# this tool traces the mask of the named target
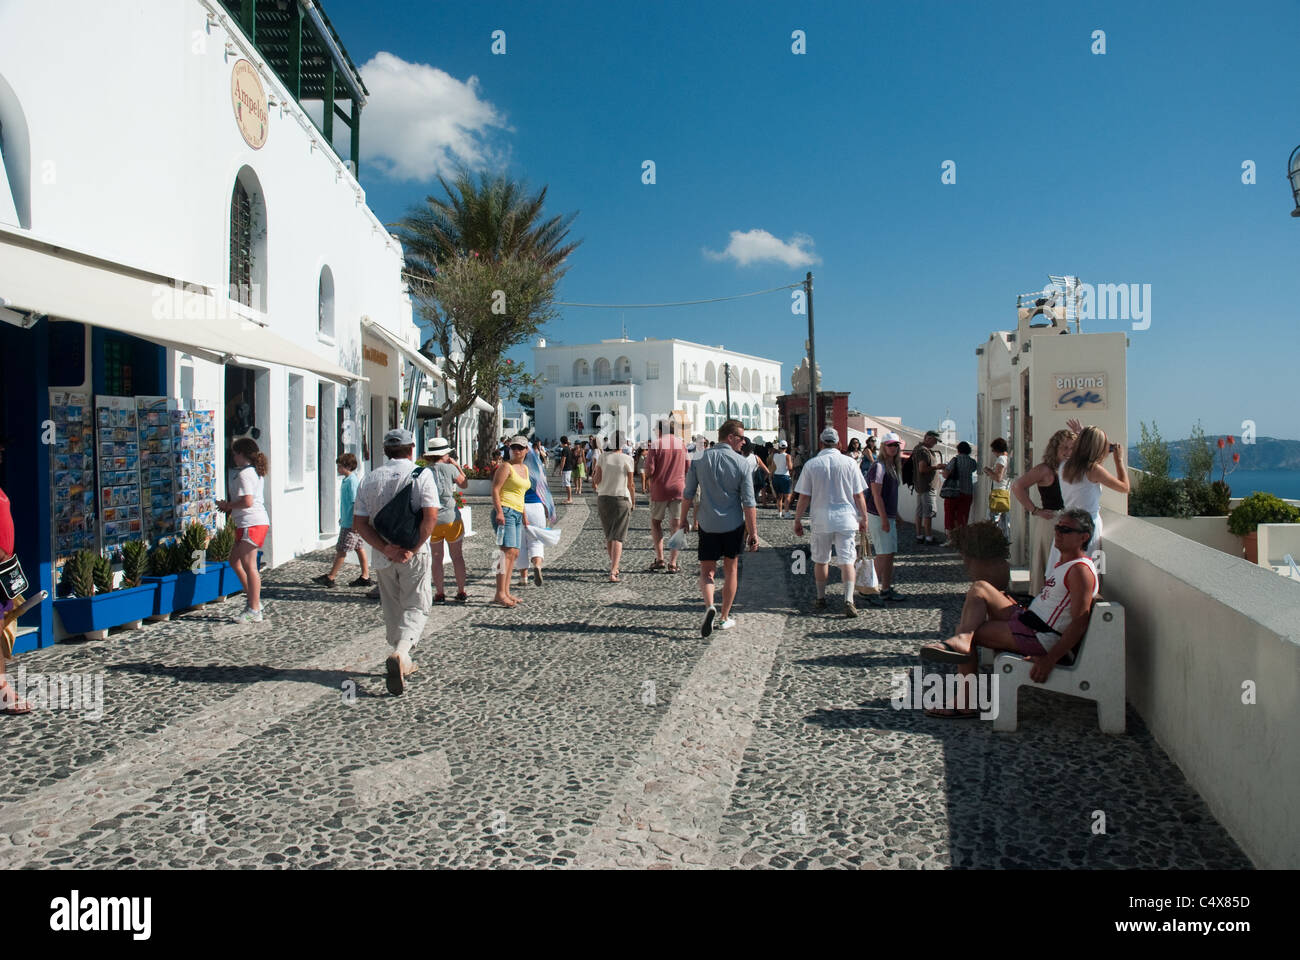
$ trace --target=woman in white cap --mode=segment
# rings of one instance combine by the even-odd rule
[[[436,525],[430,537],[432,552],[432,580],[435,590],[434,603],[445,603],[444,580],[444,542],[451,558],[458,588],[455,602],[462,603],[468,601],[466,568],[463,553],[463,518],[455,500],[456,488],[466,489],[468,482],[460,466],[455,462],[449,441],[441,436],[430,439],[426,451],[425,462],[431,465],[438,491],[440,508]]]
[[[770,469],[772,486],[777,498],[779,518],[783,519],[791,491],[791,459],[788,453],[788,444],[784,439],[777,443],[777,449],[770,456],[768,465]]]

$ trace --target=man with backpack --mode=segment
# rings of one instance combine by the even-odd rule
[[[378,580],[388,643],[392,651],[386,661],[388,691],[395,696],[404,693],[406,678],[417,670],[410,653],[421,637],[432,603],[431,553],[428,540],[437,523],[440,505],[433,471],[414,467],[414,438],[408,430],[396,429],[386,432],[383,443],[386,463],[368,474],[357,491],[353,519],[355,532],[373,547],[372,567]]]

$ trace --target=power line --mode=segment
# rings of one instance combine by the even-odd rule
[[[573,307],[630,309],[645,308],[656,308],[682,306],[725,301],[757,296],[802,286],[801,282],[753,292],[730,296],[671,302],[643,304],[617,304],[585,303],[554,301],[554,305]]]

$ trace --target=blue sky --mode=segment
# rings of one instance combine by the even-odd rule
[[[379,218],[391,223],[438,186],[431,176],[456,166],[501,167],[548,192],[551,211],[579,211],[572,235],[583,240],[559,292],[566,301],[640,303],[722,296],[778,286],[814,272],[818,354],[826,388],[852,391],[853,406],[920,426],[937,424],[948,410],[967,435],[975,410],[975,348],[994,329],[1014,329],[1014,295],[1043,287],[1048,274],[1075,274],[1087,282],[1151,284],[1151,328],[1129,333],[1129,420],[1133,440],[1139,419],[1157,420],[1165,437],[1182,437],[1198,418],[1210,432],[1240,432],[1242,419],[1254,419],[1259,435],[1300,438],[1296,385],[1300,235],[1285,177],[1286,158],[1300,138],[1294,39],[1300,32],[1296,2],[1223,3],[731,3],[433,3],[411,0],[326,0],[325,7],[372,92],[362,123],[362,183]],[[624,312],[629,336],[682,337],[781,360],[787,377],[802,356],[807,320],[791,314],[787,294],[705,306]],[[566,308],[545,335],[572,344],[620,335],[620,311]],[[771,234],[766,246],[786,259],[747,262],[705,255],[728,250],[732,232]],[[492,31],[506,30],[506,55],[491,55]],[[790,52],[794,29],[806,31],[807,54]],[[656,184],[641,183],[642,160],[656,162]],[[1091,53],[1093,30],[1105,30],[1106,54]],[[1128,329],[1127,321],[1088,323],[1088,331]],[[940,183],[945,160],[956,162],[956,184]],[[1242,163],[1255,162],[1257,184],[1242,184]]]

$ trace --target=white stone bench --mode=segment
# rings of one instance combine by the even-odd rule
[[[1073,660],[1068,665],[1058,663],[1044,683],[1038,684],[1030,680],[1031,660],[1016,653],[980,647],[980,661],[983,666],[991,663],[998,680],[998,712],[992,724],[996,731],[1016,731],[1019,687],[1025,685],[1091,700],[1097,703],[1100,729],[1105,733],[1120,734],[1126,730],[1125,635],[1124,608],[1117,603],[1098,600],[1094,605],[1087,631],[1073,653]]]

